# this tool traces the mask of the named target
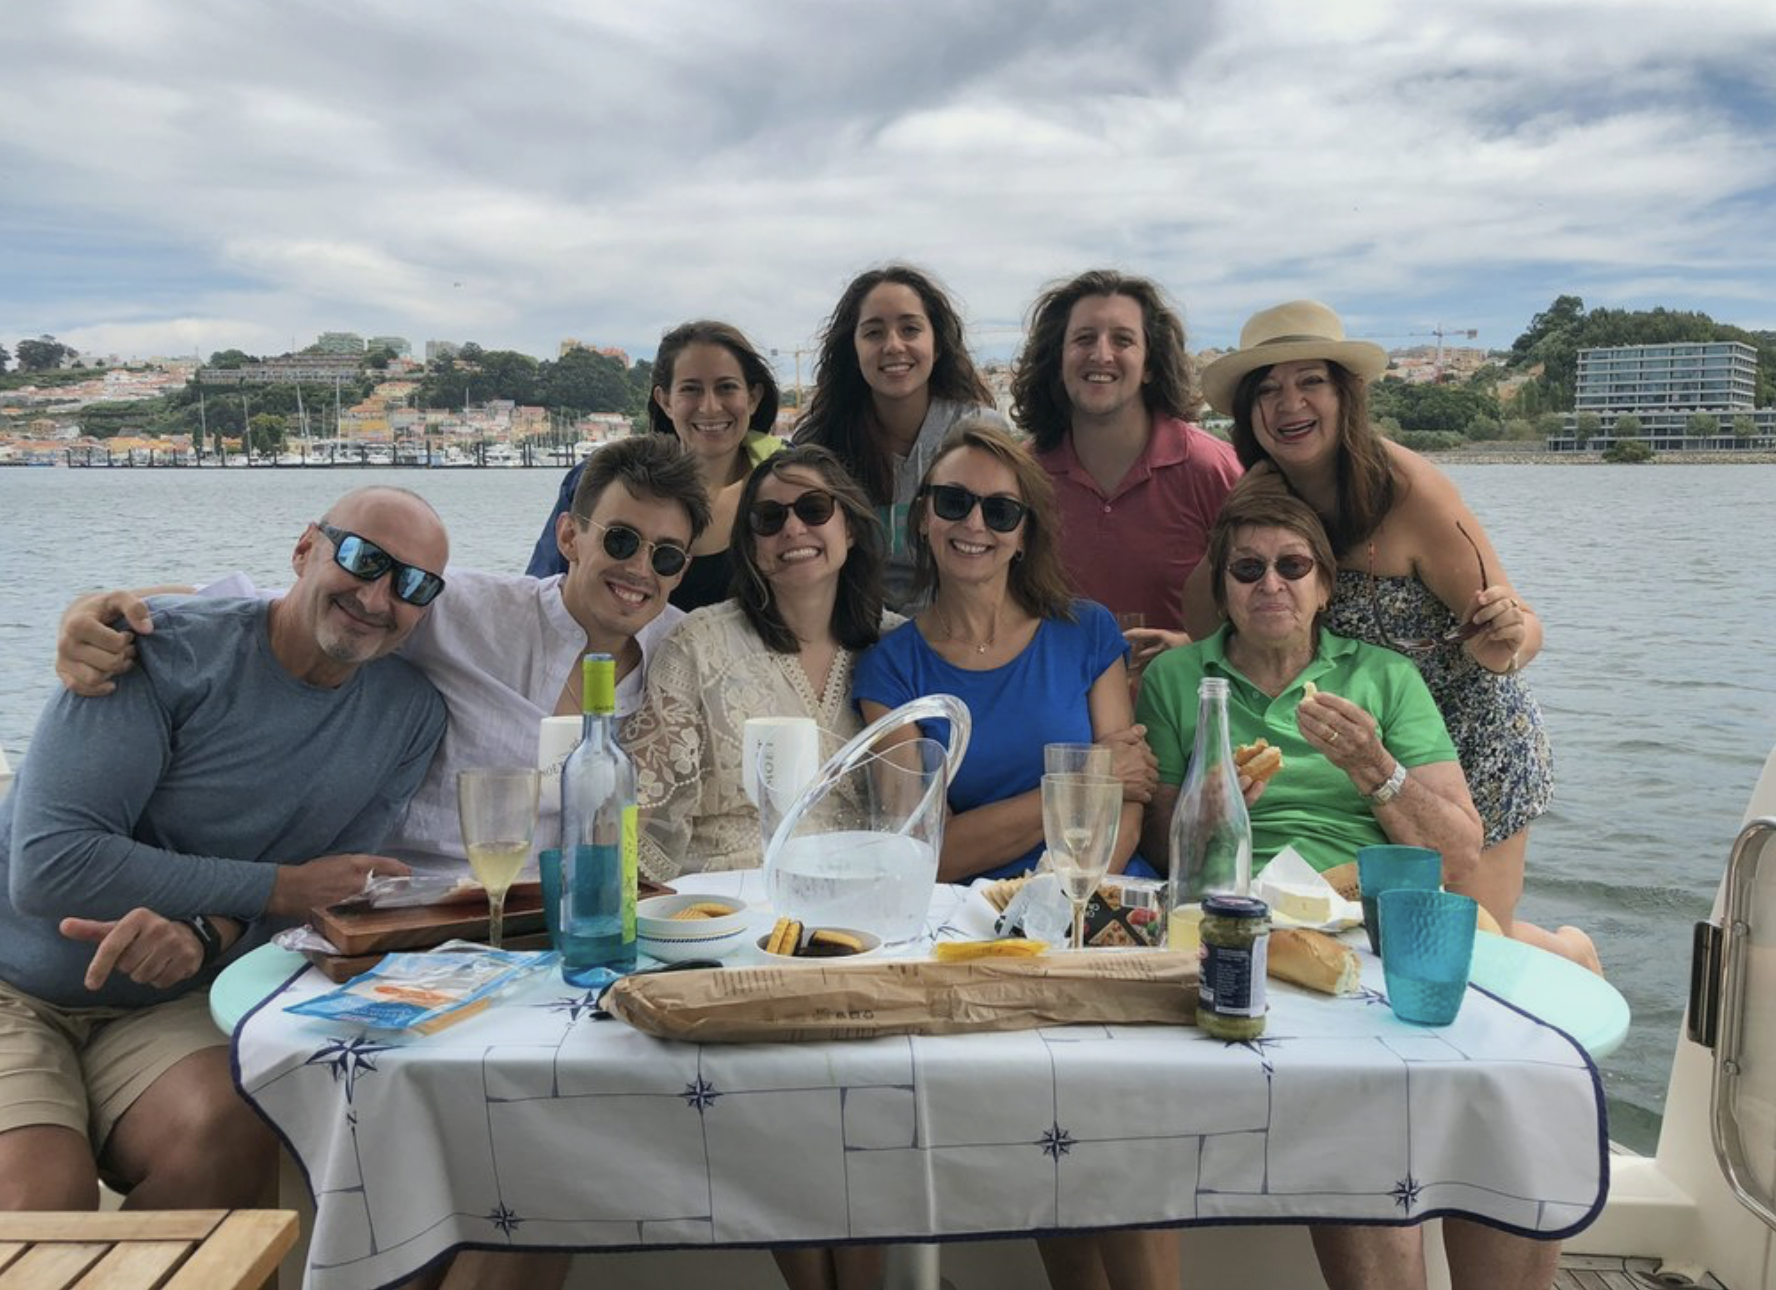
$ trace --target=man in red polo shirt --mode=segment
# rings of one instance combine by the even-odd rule
[[[1013,386],[1014,416],[1056,484],[1062,524],[1062,558],[1078,592],[1122,615],[1139,614],[1145,622],[1127,631],[1137,667],[1162,649],[1182,643],[1181,595],[1185,580],[1206,552],[1207,533],[1241,470],[1232,447],[1189,422],[1201,403],[1187,360],[1183,324],[1153,282],[1107,270],[1093,270],[1045,291],[1033,307],[1028,337]]]

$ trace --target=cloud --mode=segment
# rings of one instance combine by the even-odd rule
[[[546,354],[567,334],[648,352],[661,330],[688,316],[728,316],[770,347],[806,346],[852,272],[890,258],[929,264],[961,298],[993,351],[1045,281],[1104,263],[1154,275],[1182,302],[1197,341],[1226,344],[1251,310],[1295,294],[1325,297],[1389,334],[1434,314],[1484,320],[1483,343],[1506,345],[1535,311],[1581,282],[1602,301],[1708,309],[1733,322],[1776,292],[1765,210],[1776,185],[1776,16],[1761,2],[1678,5],[1479,0],[1452,10],[1400,3],[1146,5],[1123,14],[1068,0],[1017,6],[954,6],[911,0],[893,8],[800,0],[713,17],[687,0],[599,7],[549,0],[441,13],[418,6],[100,3],[23,10],[10,21],[0,119],[26,124],[0,140],[0,182],[30,205],[0,214],[0,263],[43,267],[0,271],[0,335],[116,336],[159,352],[234,326],[202,345],[264,349],[330,329],[467,339]]]

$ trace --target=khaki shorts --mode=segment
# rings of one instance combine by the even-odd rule
[[[86,1134],[98,1155],[121,1116],[164,1073],[189,1054],[230,1042],[211,1019],[207,991],[200,990],[171,1001],[141,1009],[57,1007],[0,981],[0,1132],[36,1125],[62,1126]]]

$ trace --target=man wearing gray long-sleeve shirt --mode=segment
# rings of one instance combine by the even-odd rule
[[[449,546],[441,522],[423,499],[399,489],[373,488],[350,493],[304,531],[292,558],[297,581],[282,600],[161,602],[134,644],[136,664],[104,701],[60,695],[50,701],[11,793],[0,811],[0,1135],[0,1209],[92,1208],[98,1172],[131,1188],[128,1204],[149,1208],[251,1204],[270,1177],[270,1135],[233,1091],[225,1037],[208,1021],[206,989],[222,957],[261,940],[270,926],[360,889],[367,874],[405,870],[374,853],[420,780],[445,725],[442,701],[415,669],[389,655],[415,626],[440,588]]]

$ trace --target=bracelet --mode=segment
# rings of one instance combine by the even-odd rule
[[[206,970],[218,960],[222,952],[222,942],[220,933],[207,917],[200,915],[182,921],[196,936],[200,944],[202,955],[199,972]]]
[[[1373,792],[1365,795],[1365,800],[1372,806],[1384,806],[1398,796],[1406,781],[1408,772],[1404,764],[1396,760],[1394,770]]]

